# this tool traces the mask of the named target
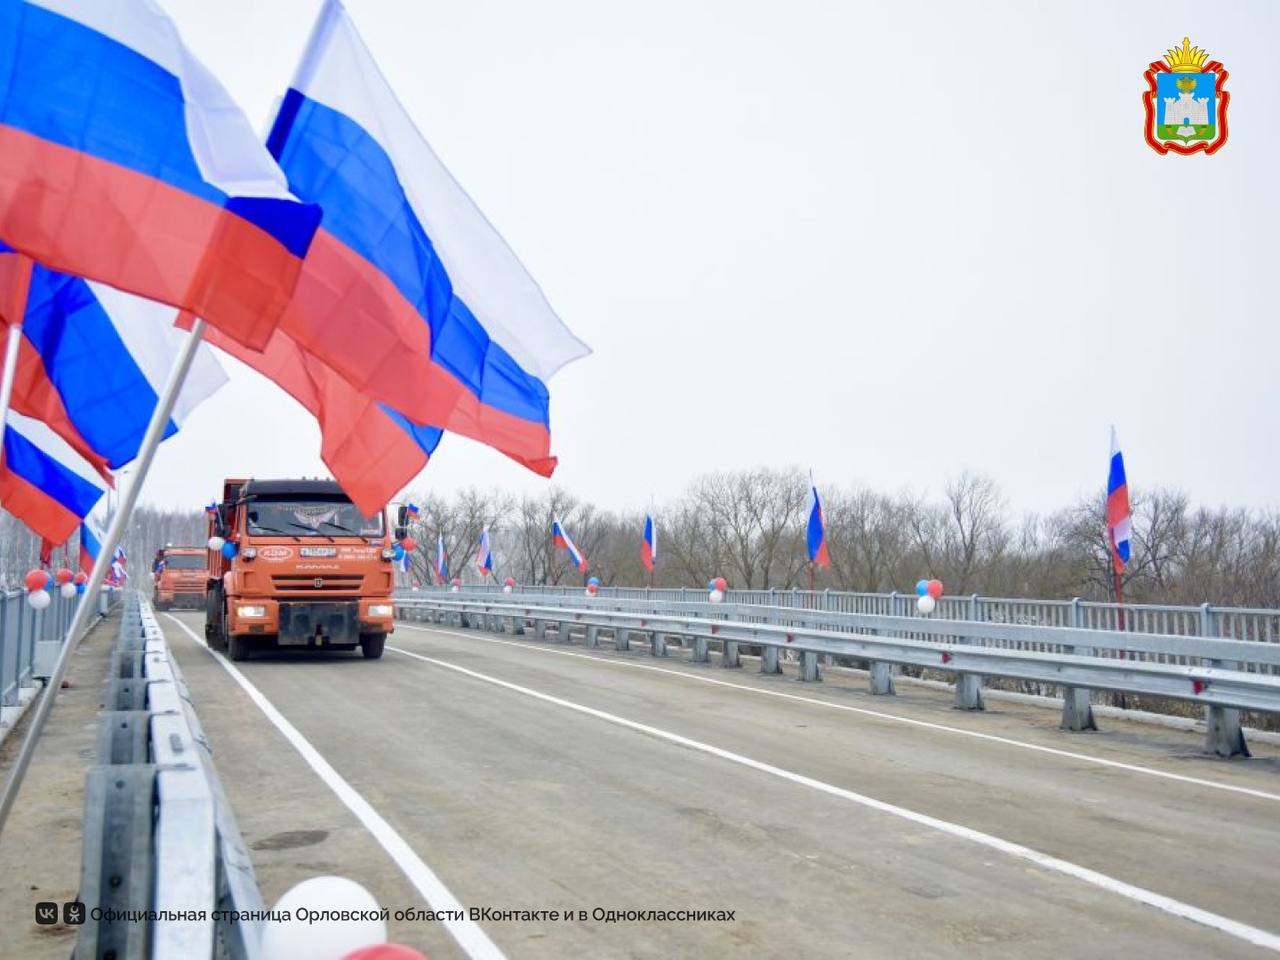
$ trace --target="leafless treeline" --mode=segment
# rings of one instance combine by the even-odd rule
[[[125,548],[128,559],[127,568],[131,577],[148,578],[152,559],[157,549],[168,542],[177,545],[201,545],[207,537],[203,511],[162,510],[140,505],[133,513],[125,538]],[[27,528],[6,512],[0,511],[0,587],[11,588],[19,586],[25,572],[39,565],[39,539],[31,535]],[[53,566],[59,567],[65,564],[72,569],[78,569],[79,555],[79,534],[72,537],[66,548],[58,548],[53,555]]]
[[[884,493],[864,488],[823,488],[824,510],[832,568],[817,575],[818,587],[866,591],[910,591],[920,577],[939,577],[954,595],[1113,598],[1102,490],[1049,515],[1012,515],[998,486],[988,477],[966,473],[948,481],[940,497]],[[576,582],[582,577],[550,542],[551,517],[558,515],[590,563],[591,572],[605,584],[640,585],[649,582],[639,554],[644,511],[616,514],[552,486],[542,496],[517,499],[495,492],[466,490],[448,497],[417,496],[424,509],[412,531],[417,541],[413,577],[430,583],[438,534],[443,535],[452,575],[476,582],[475,552],[481,528],[490,526],[496,576],[530,584]],[[700,585],[721,574],[738,588],[808,587],[805,535],[808,483],[800,470],[763,469],[703,475],[677,501],[657,506],[660,559],[654,581],[657,586]],[[1156,488],[1134,493],[1134,552],[1124,578],[1125,599],[1134,601],[1280,607],[1280,513],[1194,506],[1178,491]]]
[[[1103,491],[1046,516],[1012,515],[998,486],[988,477],[966,473],[952,479],[937,497],[823,485],[824,507],[832,569],[818,573],[818,588],[909,592],[920,577],[940,577],[951,594],[1108,599],[1113,595],[1103,517]],[[648,584],[639,553],[644,511],[619,513],[603,509],[552,485],[539,497],[514,498],[497,491],[464,490],[444,497],[424,492],[410,498],[422,508],[411,532],[417,541],[411,577],[425,584],[433,579],[437,534],[444,537],[451,575],[477,582],[476,551],[481,528],[489,526],[497,579],[511,576],[521,583],[579,583],[582,577],[550,542],[551,517],[558,515],[604,584]],[[721,574],[735,587],[808,587],[804,531],[809,487],[800,470],[765,469],[703,475],[673,502],[656,505],[660,558],[654,582],[658,586],[699,586]],[[1126,600],[1153,602],[1280,607],[1280,512],[1194,506],[1179,491],[1140,488],[1136,491],[1133,557],[1125,576]],[[138,508],[126,539],[131,571],[145,575],[155,549],[163,543],[198,544],[206,535],[203,513]],[[39,543],[7,514],[0,516],[0,581],[13,587],[37,561]]]

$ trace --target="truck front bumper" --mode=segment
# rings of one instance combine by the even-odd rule
[[[261,598],[232,598],[228,604],[228,631],[230,635],[274,636],[280,646],[351,645],[358,643],[362,633],[389,633],[393,631],[392,601],[387,598],[372,598],[348,601],[278,601]]]

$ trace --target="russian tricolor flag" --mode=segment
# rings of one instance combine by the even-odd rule
[[[86,517],[80,526],[79,570],[87,575],[92,573],[93,568],[101,552],[103,534],[90,517]]]
[[[96,469],[76,453],[74,449],[46,425],[12,410],[7,418],[0,461],[0,503],[38,535],[56,544],[65,543],[101,498],[107,485]]]
[[[1131,514],[1123,456],[1119,447],[1116,432],[1113,425],[1110,436],[1110,460],[1106,503],[1107,531],[1112,548],[1117,571],[1122,570],[1129,560],[1131,553]]]
[[[209,71],[187,49],[170,19],[150,0],[107,3],[96,0],[6,0],[0,4],[0,239],[49,268],[97,280],[147,298],[188,309],[252,348],[264,346],[289,301],[321,212],[313,205],[300,203],[289,194],[284,178],[241,111]]]
[[[446,553],[442,533],[438,535],[436,566],[436,575],[439,582],[443,584],[447,582],[448,578],[448,570]]]
[[[809,508],[806,535],[809,560],[818,567],[826,569],[830,567],[830,560],[826,537],[824,520],[820,498],[816,486],[811,483]]]
[[[314,416],[321,430],[321,457],[347,495],[366,514],[376,513],[423,470],[443,435],[439,428],[417,424],[371,399],[337,373],[329,364],[303,348],[283,331],[277,329],[262,352],[250,350],[218,331],[208,327],[205,339],[276,383]],[[192,318],[184,315],[179,324],[189,326]]]
[[[117,469],[135,458],[167,376],[187,334],[173,328],[174,308],[119,292],[109,286],[58,273],[36,264],[31,272],[21,324],[22,334],[12,401],[13,409],[47,424],[106,477],[106,468]],[[227,377],[210,349],[201,345],[179,395],[165,437],[174,434],[187,414],[226,382]]]
[[[490,541],[489,532],[486,526],[482,531],[480,538],[477,556],[477,568],[482,576],[486,576],[492,573],[493,565],[493,561],[490,546]]]
[[[643,540],[641,550],[641,561],[650,573],[654,571],[657,557],[656,544],[656,528],[652,514],[646,514],[644,528]]]
[[[585,573],[588,569],[588,562],[580,552],[557,518],[553,518],[552,531],[554,545],[567,551],[574,566],[581,572]]]
[[[295,195],[324,208],[324,222],[307,257],[294,302],[279,328],[360,391],[417,424],[427,424],[479,439],[547,476],[551,473],[548,378],[563,365],[590,352],[562,323],[522,264],[432,151],[398,101],[339,1],[326,0],[293,84],[284,98],[268,142]]]

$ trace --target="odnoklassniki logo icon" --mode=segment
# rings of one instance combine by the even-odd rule
[[[1144,74],[1149,89],[1143,94],[1145,113],[1145,140],[1159,154],[1174,153],[1188,155],[1199,152],[1211,155],[1224,145],[1228,137],[1227,112],[1230,96],[1224,87],[1229,74],[1221,62],[1209,59],[1206,51],[1192,46],[1188,37],[1184,37],[1181,47],[1170,48],[1162,62],[1152,62]]]

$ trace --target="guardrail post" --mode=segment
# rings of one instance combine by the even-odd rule
[[[660,631],[655,630],[650,632],[649,637],[652,657],[662,657],[666,656],[666,639],[665,634]]]
[[[1064,684],[1063,691],[1063,708],[1061,728],[1074,731],[1096,730],[1097,726],[1091,707],[1089,689]],[[1082,601],[1081,597],[1075,597],[1071,602],[1071,627],[1082,629],[1084,625]],[[1078,648],[1074,646],[1064,646],[1064,653],[1092,655],[1092,648]]]
[[[691,662],[695,662],[704,663],[709,661],[708,640],[703,636],[694,636],[691,657]]]
[[[1223,757],[1250,756],[1241,725],[1239,709],[1207,704],[1205,710],[1206,732],[1206,751]],[[1207,638],[1217,636],[1217,617],[1210,604],[1206,602],[1200,607],[1200,628],[1202,637]],[[1234,670],[1240,669],[1238,663],[1219,660],[1209,660],[1206,664],[1212,668]]]
[[[598,647],[598,626],[589,623],[585,628],[584,645],[589,648],[594,648]]]
[[[821,679],[818,663],[818,655],[815,651],[802,650],[800,653],[800,680],[808,682],[815,682]]]
[[[761,661],[760,672],[763,674],[780,674],[782,671],[779,661],[779,649],[775,646],[763,646],[761,653]]]
[[[536,640],[545,640],[547,624],[546,620],[534,619],[534,635]]]
[[[630,633],[628,629],[624,627],[614,627],[615,651],[630,652]]]
[[[871,661],[869,674],[870,684],[870,692],[874,695],[892,695],[896,693],[893,681],[892,669],[890,664],[882,661]]]
[[[965,710],[985,710],[981,694],[982,675],[969,673],[958,673],[955,682],[955,695],[954,708]],[[978,621],[980,612],[979,596],[975,594],[970,597],[969,606],[969,618],[974,621]],[[960,637],[959,643],[963,644],[968,641]]]

